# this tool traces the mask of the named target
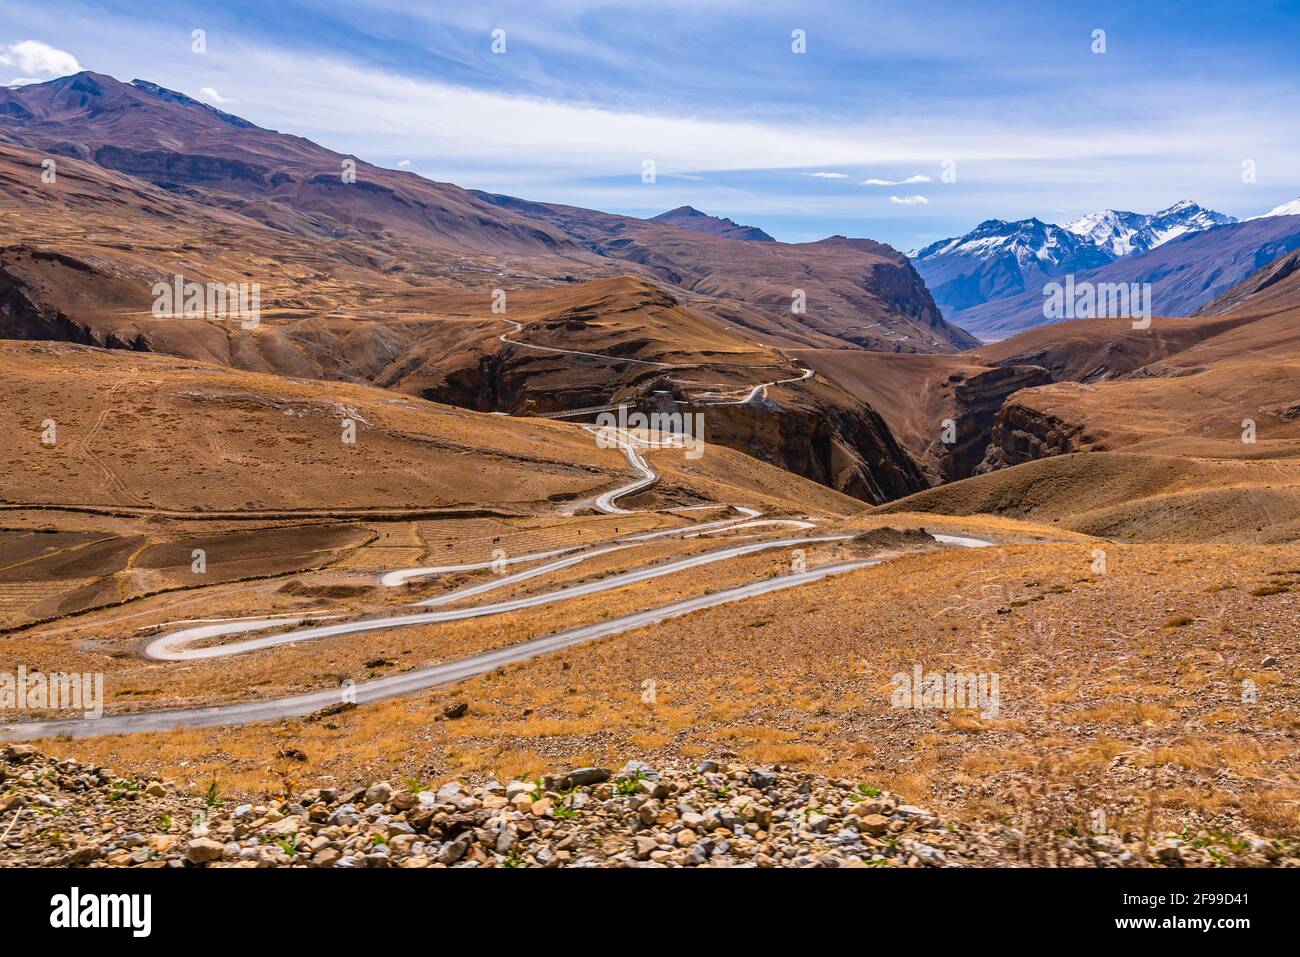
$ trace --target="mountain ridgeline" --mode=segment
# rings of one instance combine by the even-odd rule
[[[1070,274],[1080,283],[1150,283],[1155,310],[1159,315],[1187,316],[1257,269],[1300,244],[1300,219],[1285,205],[1244,223],[1187,200],[1151,214],[1104,209],[1060,226],[1032,219],[1017,221],[987,220],[963,236],[945,239],[910,254],[947,319],[990,342],[1051,321],[1043,313],[1043,289],[1048,284]]]
[[[479,411],[524,414],[621,401],[646,402],[665,376],[690,384],[667,388],[683,404],[704,393],[711,439],[874,502],[925,487],[919,468],[870,407],[828,381],[781,388],[803,372],[784,349],[877,349],[897,353],[955,353],[977,341],[945,320],[908,259],[883,243],[839,237],[803,244],[781,243],[757,229],[682,208],[652,221],[468,190],[379,166],[255,124],[155,84],[82,73],[45,83],[0,89],[0,210],[11,224],[0,247],[0,336],[172,354],[259,372],[366,383]],[[155,316],[152,289],[178,280],[201,285],[258,284],[262,317],[248,326],[201,318],[182,321]],[[493,308],[498,292],[510,302],[503,313]]]

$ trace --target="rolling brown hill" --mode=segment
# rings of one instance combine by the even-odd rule
[[[1178,542],[1283,543],[1300,540],[1300,463],[1293,457],[1281,460],[1232,460],[1151,453],[1085,452],[1031,460],[1014,467],[996,470],[892,502],[878,509],[880,514],[929,513],[948,516],[992,515],[1037,522],[1122,543]]]
[[[344,157],[299,138],[264,129],[152,84],[82,74],[0,93],[0,220],[6,228],[0,251],[0,335],[163,353],[287,376],[366,383],[486,412],[550,412],[660,396],[706,415],[712,440],[876,503],[926,486],[927,478],[868,402],[826,379],[756,388],[804,374],[779,348],[792,345],[915,352],[952,351],[973,341],[943,322],[908,260],[880,243],[839,238],[799,245],[738,240],[675,226],[476,193],[356,162],[356,183],[342,181]],[[153,314],[155,284],[176,278],[199,283],[257,283],[262,313],[255,325],[209,318],[163,319]],[[807,295],[807,313],[790,311],[796,280]],[[41,164],[53,156],[58,177],[45,183]]]
[[[1294,253],[1270,263],[1193,318],[1154,320],[1150,330],[1132,330],[1128,321],[1094,320],[1043,327],[971,354],[995,361],[1039,361],[1061,380],[1011,394],[993,421],[987,453],[973,478],[890,504],[886,510],[936,511],[947,514],[990,513],[1057,523],[1076,531],[1123,540],[1277,542],[1300,539],[1300,285]]]
[[[441,263],[444,273],[460,273],[475,254],[512,256],[513,270],[530,279],[601,275],[631,271],[705,297],[721,317],[761,334],[793,336],[805,345],[828,344],[827,340],[897,351],[945,352],[975,344],[973,339],[944,321],[906,258],[883,244],[839,237],[808,244],[762,243],[760,258],[752,259],[758,245],[670,225],[468,191],[403,172],[381,169],[296,137],[264,129],[142,80],[127,85],[100,74],[86,73],[0,92],[0,135],[45,155],[74,157],[153,183],[206,205],[232,210],[276,230],[302,236],[357,239],[408,260],[412,241],[444,253],[453,249],[461,261]],[[805,288],[810,306],[802,317],[790,312],[794,288]],[[345,163],[355,167],[355,182],[345,182]]]
[[[998,342],[980,346],[969,353],[970,357],[998,366],[1035,365],[1046,369],[1055,380],[1091,382],[1120,378],[1151,363],[1182,351],[1199,342],[1249,321],[1249,316],[1233,315],[1213,318],[1185,318],[1153,317],[1150,329],[1134,330],[1130,319],[1118,318],[1081,319],[1037,327]]]
[[[975,338],[945,321],[909,260],[891,247],[873,241],[837,236],[806,244],[742,242],[689,229],[568,206],[530,202],[500,195],[476,193],[493,204],[550,223],[602,256],[637,265],[652,277],[691,292],[690,306],[706,311],[762,341],[791,346],[842,348],[846,345],[889,352],[952,352],[979,344]],[[806,311],[796,314],[791,307],[799,289],[806,295]]]
[[[1290,457],[1300,452],[1300,305],[1259,313],[1234,313],[1220,318],[1221,332],[1127,373],[1122,379],[1092,382],[1061,382],[1017,393],[1007,401],[995,424],[985,469],[1069,451],[1140,451],[1236,459]]]
[[[590,435],[572,427],[541,420],[515,420],[443,406],[360,385],[314,382],[236,370],[193,360],[60,343],[0,342],[0,364],[3,368],[5,500],[11,504],[96,505],[191,511],[378,508],[522,509],[589,494],[616,484],[629,469],[620,452],[597,449]],[[343,442],[344,419],[355,423],[355,443]],[[55,423],[54,443],[42,442],[45,421]]]
[[[236,370],[206,362],[65,343],[0,341],[0,428],[5,506],[92,507],[102,512],[143,513],[308,513],[403,511],[524,515],[550,513],[636,478],[622,451],[600,447],[591,434],[572,423],[485,414],[401,395],[367,385],[322,382]],[[724,447],[711,447],[697,460],[684,459],[681,450],[651,453],[670,485],[693,501],[728,501],[738,482],[761,509],[852,511],[860,507],[853,500]],[[345,419],[354,423],[355,442],[344,441]],[[48,421],[53,423],[52,443],[43,441]]]

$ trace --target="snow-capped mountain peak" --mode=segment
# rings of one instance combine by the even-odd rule
[[[1034,263],[1044,266],[1061,266],[1073,260],[1082,244],[1076,236],[1060,226],[1043,222],[1035,218],[1016,221],[986,220],[965,235],[936,243],[915,252],[912,258],[927,259],[942,255],[957,254],[980,261],[1011,255],[1021,267]]]
[[[1186,233],[1202,231],[1220,225],[1236,223],[1238,218],[1207,209],[1191,201],[1181,201],[1166,209],[1147,216],[1147,230],[1153,239],[1149,248],[1154,248]]]
[[[1153,214],[1141,214],[1129,211],[1101,210],[1063,226],[1032,218],[1015,221],[987,220],[963,236],[941,240],[908,255],[940,307],[948,316],[997,299],[1018,295],[1054,277],[1105,267],[1119,258],[1145,253],[1181,235],[1237,221],[1233,218],[1207,209],[1191,201],[1183,201]]]
[[[1063,227],[1106,251],[1116,258],[1151,250],[1181,235],[1237,221],[1234,217],[1209,210],[1190,200],[1184,200],[1156,213],[1147,215],[1126,211],[1104,210],[1089,214]]]
[[[1300,198],[1293,200],[1278,206],[1265,213],[1247,218],[1251,220],[1261,219],[1269,217],[1280,216],[1300,215]]]
[[[1146,217],[1136,213],[1126,211],[1102,210],[1084,216],[1064,226],[1065,229],[1106,250],[1116,257],[1124,256],[1136,251],[1141,241],[1141,233]]]

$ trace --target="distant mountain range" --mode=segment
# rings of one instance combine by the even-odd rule
[[[682,227],[705,234],[747,241],[775,242],[774,238],[758,227],[741,225],[730,219],[712,216],[687,205],[666,212],[651,218],[651,222]]]
[[[1300,218],[1300,199],[1243,222],[1186,200],[1152,214],[1112,210],[1097,211],[1065,225],[1053,225],[1034,218],[1017,221],[987,220],[963,236],[943,240],[909,254],[947,320],[990,342],[1043,323],[1042,292],[1045,283],[1072,273],[1078,281],[1151,282],[1157,314],[1187,316],[1271,260],[1300,246]]]
[[[1075,283],[1150,283],[1152,298],[1152,311],[1155,316],[1188,316],[1278,258],[1300,247],[1300,215],[1282,215],[1226,224],[1198,232],[1185,234],[1148,252],[1120,258],[1100,268],[1076,272]],[[961,327],[986,341],[996,341],[1045,323],[1043,289],[1034,287],[1022,294],[982,304],[961,313]]]
[[[1237,221],[1234,217],[1206,209],[1190,201],[1182,201],[1166,209],[1147,215],[1124,211],[1104,210],[1089,214],[1063,227],[1108,252],[1115,258],[1148,251],[1182,235]]]
[[[760,229],[683,206],[647,220],[469,190],[403,172],[382,169],[294,136],[271,131],[148,81],[123,84],[106,75],[82,73],[46,83],[0,90],[0,147],[6,150],[0,180],[27,217],[59,196],[61,204],[40,215],[73,220],[131,197],[146,217],[188,215],[171,206],[202,207],[227,233],[350,243],[349,268],[393,279],[412,278],[417,270],[457,286],[470,277],[510,275],[520,285],[566,283],[628,273],[665,289],[742,337],[778,347],[863,349],[894,352],[957,352],[1043,323],[1042,288],[1059,277],[1153,283],[1156,314],[1189,315],[1277,257],[1300,246],[1300,199],[1243,223],[1187,200],[1151,214],[1106,209],[1061,226],[1033,218],[1011,222],[990,218],[965,235],[930,245],[907,258],[878,242],[840,237],[800,244],[780,243]],[[88,324],[114,301],[111,334],[134,344],[143,332],[124,317],[139,313],[135,287],[123,281],[121,302],[96,288],[67,317]],[[145,227],[123,212],[113,227],[121,235],[97,250],[110,277],[157,267],[135,244]],[[60,184],[77,182],[64,157],[115,175],[79,191],[32,191],[22,171],[58,156]],[[316,307],[316,298],[295,294],[283,300],[304,312]],[[794,289],[806,297],[806,312],[791,309]],[[151,328],[157,348],[169,333]],[[359,280],[350,274],[339,282],[351,289]]]
[[[1114,260],[1112,254],[1065,228],[1032,218],[1013,222],[993,219],[985,221],[963,236],[940,241],[912,255],[913,264],[924,280],[936,302],[947,316],[958,316],[964,310],[991,301],[1015,295],[1042,284],[1046,279],[1074,271],[1098,267]]]
[[[1237,221],[1232,217],[1212,211],[1186,200],[1151,215],[1112,210],[1096,211],[1062,227],[1033,218],[1018,221],[986,220],[964,236],[942,240],[909,255],[946,317],[961,325],[960,312],[996,300],[1011,297],[1042,286],[1050,278],[1101,267],[1126,255],[1147,252],[1178,236]]]

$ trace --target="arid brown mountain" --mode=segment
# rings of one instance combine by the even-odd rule
[[[568,206],[530,202],[500,195],[477,193],[496,205],[549,223],[603,257],[633,264],[655,279],[689,291],[691,307],[706,311],[758,340],[785,346],[844,348],[845,344],[874,351],[946,353],[974,346],[979,340],[945,321],[907,258],[888,246],[869,240],[838,236],[806,244],[746,243],[647,221]]]
[[[741,225],[730,219],[712,216],[702,212],[690,206],[682,206],[650,218],[651,222],[684,227],[699,232],[731,239],[752,241],[775,242],[774,238],[757,227]]]
[[[748,270],[754,246],[662,224],[472,192],[335,153],[301,138],[266,130],[150,83],[124,84],[104,75],[86,73],[0,92],[0,132],[13,142],[48,155],[74,157],[147,181],[206,205],[234,211],[279,231],[297,235],[362,240],[369,250],[408,260],[412,241],[457,259],[429,266],[450,276],[475,269],[474,256],[512,256],[508,277],[559,279],[632,271],[708,298],[720,319],[763,335],[811,344],[846,343],[895,351],[951,351],[975,344],[966,334],[944,322],[906,258],[882,244],[840,238],[799,245],[763,243],[768,253]],[[790,311],[798,288],[807,292],[806,313]]]
[[[333,152],[300,137],[266,130],[171,91],[138,80],[129,85],[100,74],[82,73],[41,84],[0,91],[0,127],[14,143],[51,155],[76,158],[153,183],[207,205],[239,212],[272,228],[302,236],[343,236],[374,241],[412,236],[432,245],[472,252],[527,254],[576,252],[575,243],[545,226],[484,205],[464,190],[404,172],[387,170]]]
[[[344,182],[348,159],[303,140],[268,131],[158,87],[83,74],[3,93],[0,220],[7,227],[0,251],[0,335],[174,354],[258,372],[373,384],[486,412],[545,413],[667,395],[707,417],[710,439],[877,503],[926,486],[921,471],[871,407],[829,381],[794,382],[805,370],[774,347],[792,344],[831,348],[950,349],[967,341],[944,325],[908,262],[888,247],[858,239],[802,245],[746,242],[589,211],[525,204],[356,163],[356,183]],[[155,316],[155,286],[178,277],[202,284],[258,284],[262,315],[256,323]],[[791,313],[792,275],[806,287],[807,313]],[[51,182],[42,176],[47,158],[56,163]],[[746,265],[758,253],[763,269]]]

